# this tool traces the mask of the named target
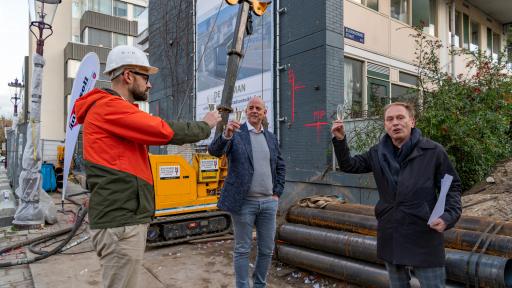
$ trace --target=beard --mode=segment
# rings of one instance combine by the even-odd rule
[[[139,89],[139,88],[135,86],[131,88],[130,91],[133,97],[134,101],[146,101],[148,98],[148,93],[149,89]]]

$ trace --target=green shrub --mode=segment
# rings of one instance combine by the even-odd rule
[[[418,30],[414,36],[417,46],[416,57],[419,79],[417,90],[418,98],[410,100],[421,104],[417,108],[417,127],[422,130],[423,135],[443,145],[454,164],[461,178],[464,190],[468,189],[485,177],[499,161],[512,157],[512,77],[506,71],[502,54],[496,61],[480,52],[471,52],[464,50],[452,51],[451,55],[461,55],[470,59],[467,63],[465,73],[453,77],[441,69],[438,54],[442,46],[438,40],[432,40]],[[361,152],[361,143],[370,144],[376,143],[373,131],[369,137],[363,133],[357,133],[351,145]],[[378,125],[373,125],[370,130],[374,131]]]

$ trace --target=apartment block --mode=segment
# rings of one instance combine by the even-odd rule
[[[465,49],[474,52],[480,51],[498,60],[498,54],[507,48],[507,36],[511,29],[512,19],[512,1],[458,0],[344,0],[344,35],[345,41],[344,58],[344,102],[351,111],[351,118],[362,118],[372,105],[372,101],[386,102],[404,100],[412,96],[409,88],[417,84],[417,63],[415,53],[418,49],[413,36],[415,32],[412,27],[422,26],[425,34],[431,39],[439,39],[443,46],[439,53],[440,64],[444,72],[455,74],[466,73],[466,60],[464,56],[451,56],[450,49],[458,50]],[[452,29],[455,33],[452,44]]]
[[[43,161],[54,161],[57,146],[64,142],[65,135],[65,127],[72,85],[82,58],[89,52],[95,52],[100,60],[100,72],[104,70],[107,56],[110,50],[117,45],[134,45],[139,32],[147,29],[147,11],[148,0],[63,0],[58,7],[53,24],[53,34],[45,41],[44,52],[45,63],[42,88],[41,125],[41,138],[43,150]],[[95,87],[110,87],[109,79],[100,73],[97,83]],[[35,53],[35,38],[30,34],[30,53]]]

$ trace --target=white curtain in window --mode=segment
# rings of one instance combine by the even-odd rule
[[[352,107],[352,103],[354,88],[354,80],[353,65],[354,64],[349,61],[345,61],[344,66],[344,82],[345,86],[344,91],[344,105],[345,109],[351,109]]]
[[[391,14],[392,18],[399,20],[403,22],[408,23],[408,0],[391,0]]]

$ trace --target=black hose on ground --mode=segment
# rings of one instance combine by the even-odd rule
[[[70,227],[52,232],[48,234],[39,236],[34,238],[21,241],[5,247],[0,250],[0,256],[7,252],[21,247],[26,246],[43,239],[50,239],[61,235],[67,233],[71,231],[73,227]]]
[[[19,259],[15,261],[7,262],[0,263],[0,268],[3,268],[17,265],[28,264],[47,258],[59,252],[75,235],[82,223],[88,211],[87,207],[80,206],[77,213],[78,216],[75,223],[71,228],[71,230],[65,240],[63,241],[56,247],[50,251],[44,251],[42,255],[37,256],[31,259]],[[56,236],[64,234],[62,231],[68,229],[68,228],[61,230],[56,232],[41,236],[38,240],[32,239],[28,242],[32,243],[37,242],[44,242],[43,239],[46,241]],[[17,248],[27,245],[29,244],[20,245],[20,243],[24,243],[28,241],[23,241],[10,246]],[[0,254],[9,251],[3,248]],[[59,234],[55,233],[57,232],[62,232]],[[11,248],[10,250],[16,248]]]

